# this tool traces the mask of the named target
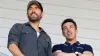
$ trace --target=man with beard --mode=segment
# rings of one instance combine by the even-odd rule
[[[91,46],[87,44],[80,44],[78,40],[77,42],[76,35],[78,31],[77,29],[77,25],[75,21],[72,20],[74,19],[68,18],[70,19],[65,19],[62,23],[61,27],[62,29],[62,35],[66,38],[66,42],[63,44],[58,44],[53,46],[53,51],[52,49],[53,56],[93,56],[93,51]]]
[[[40,2],[36,1],[30,1],[27,7],[27,12],[28,20],[29,20],[28,22],[23,24],[19,23],[14,24],[11,29],[8,36],[8,47],[9,51],[14,55],[12,56],[52,56],[51,44],[51,40],[47,33],[40,27],[39,26],[41,18],[42,20],[43,12],[43,8]]]

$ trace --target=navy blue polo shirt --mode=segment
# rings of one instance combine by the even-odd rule
[[[66,42],[63,44],[58,44],[53,46],[52,53],[58,50],[61,50],[62,52],[71,53],[79,52],[82,53],[85,51],[91,51],[89,52],[93,53],[93,50],[91,46],[86,44],[80,44],[77,40],[77,42],[71,45],[70,43]]]

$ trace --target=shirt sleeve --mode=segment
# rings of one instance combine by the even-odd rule
[[[52,53],[58,50],[60,50],[60,45],[54,45],[52,49]]]
[[[11,44],[13,43],[17,45],[18,45],[20,36],[20,31],[18,25],[20,24],[17,23],[13,25],[9,32],[8,37],[8,43],[7,47]]]
[[[88,51],[94,54],[93,52],[93,48],[89,45],[85,44],[84,47],[84,51]]]

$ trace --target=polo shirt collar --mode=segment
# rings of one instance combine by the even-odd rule
[[[73,44],[71,45],[80,45],[80,42],[78,41]],[[72,44],[69,44],[71,43],[65,42],[65,45],[69,45],[68,46]]]

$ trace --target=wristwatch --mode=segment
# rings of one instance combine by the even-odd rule
[[[76,56],[80,56],[77,54],[80,52],[75,52]]]

